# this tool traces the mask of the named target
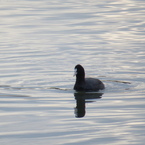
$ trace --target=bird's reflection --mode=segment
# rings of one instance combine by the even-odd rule
[[[103,94],[104,93],[88,93],[82,92],[84,93],[74,93],[74,96],[76,100],[75,115],[76,118],[80,118],[85,116],[86,112],[86,108],[85,110],[86,106],[85,108],[86,98],[87,100],[90,99],[100,99]],[[92,101],[86,101],[89,102],[94,102]]]

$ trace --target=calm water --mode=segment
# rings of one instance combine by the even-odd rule
[[[145,69],[144,65],[145,59],[145,0],[122,0],[118,1],[110,0],[82,0],[77,2],[70,0],[64,0],[63,3],[58,0],[49,1],[45,0],[37,1],[29,0],[0,0],[0,85],[0,145],[49,145],[47,144],[56,145],[105,145],[143,145],[145,141],[145,77],[144,73]],[[105,83],[106,87],[105,91],[98,93],[81,94],[76,93],[72,90],[75,80],[73,73],[74,66],[79,63],[85,67],[87,76],[95,77],[100,79]]]

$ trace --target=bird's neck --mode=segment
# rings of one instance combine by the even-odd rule
[[[85,75],[77,75],[76,78],[76,83],[81,83],[79,84],[84,83],[85,83]]]

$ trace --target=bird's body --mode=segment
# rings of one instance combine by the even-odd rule
[[[75,69],[76,73],[76,81],[74,86],[74,90],[79,91],[86,91],[84,92],[96,91],[103,90],[105,87],[103,83],[98,79],[94,78],[85,78],[85,73],[84,68],[80,65],[76,65]]]

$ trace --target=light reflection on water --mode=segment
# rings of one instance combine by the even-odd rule
[[[121,144],[133,144],[142,145],[144,142],[145,130],[144,97],[145,93],[144,72],[145,50],[144,52],[145,40],[145,20],[144,11],[145,13],[144,1],[139,0],[123,1],[79,1],[74,2],[70,0],[62,3],[56,0],[51,2],[47,1],[24,1],[1,1],[0,12],[1,23],[0,28],[1,35],[0,36],[0,78],[0,126],[1,130],[0,135],[1,138],[0,143],[2,145],[10,144],[14,145],[23,144],[48,144],[48,142],[52,144],[77,144],[81,145],[90,144],[94,145],[99,144]],[[85,67],[86,75],[99,78],[105,83],[106,89],[100,98],[88,95],[84,100],[82,95],[78,98],[76,93],[72,90],[75,79],[73,76],[73,67],[79,63]]]

